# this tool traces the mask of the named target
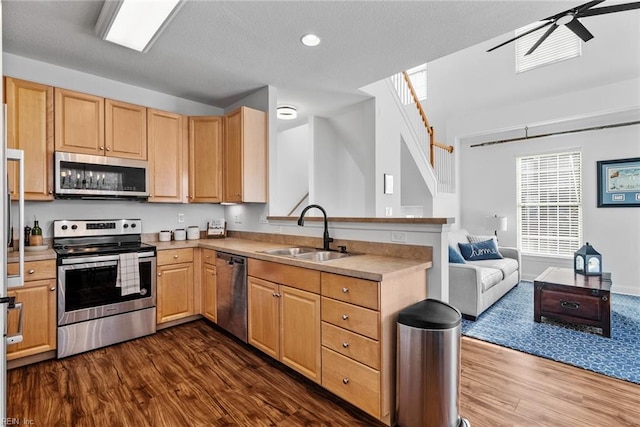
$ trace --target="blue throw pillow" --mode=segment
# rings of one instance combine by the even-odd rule
[[[461,254],[454,248],[450,245],[449,246],[449,262],[452,263],[460,263],[464,265],[465,261]]]
[[[466,244],[464,243],[457,243],[465,260],[472,261],[494,259],[502,259],[503,257],[500,253],[494,240],[492,239],[483,242]]]

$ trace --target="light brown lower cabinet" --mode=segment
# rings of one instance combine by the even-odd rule
[[[8,296],[14,296],[17,303],[22,303],[23,317],[22,342],[7,346],[7,360],[13,360],[28,356],[31,356],[56,349],[56,261],[52,260],[25,262],[25,282],[23,287],[13,288],[8,291]],[[14,335],[18,329],[18,310],[10,310],[8,316],[7,335]],[[18,264],[8,264],[9,275],[17,274]]]
[[[194,248],[186,248],[158,251],[157,262],[157,323],[159,324],[184,318],[195,314],[194,295]]]
[[[202,268],[201,272],[202,294],[203,299],[202,310],[203,316],[215,323],[217,320],[217,280],[215,260],[215,251],[208,249],[202,249]]]

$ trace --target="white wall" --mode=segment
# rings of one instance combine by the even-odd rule
[[[516,204],[515,160],[517,156],[577,149],[581,150],[583,158],[583,239],[590,242],[603,256],[603,268],[612,272],[613,291],[640,295],[640,284],[637,280],[640,274],[640,264],[635,261],[640,253],[640,208],[597,208],[596,191],[596,161],[621,158],[640,157],[640,125],[578,133],[475,148],[471,148],[464,138],[471,140],[473,135],[491,133],[535,123],[557,120],[567,117],[589,116],[585,123],[596,122],[598,113],[605,115],[614,110],[640,108],[640,79],[636,78],[617,83],[546,98],[533,99],[529,102],[497,109],[477,111],[449,121],[449,134],[463,138],[460,148],[460,181],[461,225],[472,232],[488,232],[484,225],[485,217],[495,214],[506,215],[508,219],[508,230],[499,234],[501,245],[516,246]],[[523,262],[524,278],[533,279],[549,265],[571,267],[571,261],[540,257],[524,257]]]
[[[281,190],[270,198],[270,206],[272,215],[287,215],[309,190],[309,163],[311,158],[310,145],[310,131],[307,123],[278,133],[277,143],[275,147],[275,154],[277,158],[277,163],[280,167],[272,171],[270,179],[275,180],[275,186]]]

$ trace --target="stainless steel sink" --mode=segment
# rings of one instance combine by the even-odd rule
[[[290,248],[284,248],[260,251],[263,253],[271,255],[280,256],[291,258],[322,262],[337,259],[348,257],[355,254],[330,251],[306,247],[292,247]]]

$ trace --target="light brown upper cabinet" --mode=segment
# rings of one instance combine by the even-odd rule
[[[186,119],[178,114],[158,110],[148,109],[147,114],[147,135],[150,184],[150,193],[149,202],[183,203],[187,201],[188,179],[188,158],[186,138]]]
[[[223,149],[222,143],[223,135],[223,118],[219,116],[189,117],[189,185],[190,189],[189,196],[189,202],[197,202],[218,203],[222,202],[222,169],[223,163],[222,159]]]
[[[53,133],[53,87],[11,78],[5,78],[5,101],[7,105],[7,147],[24,150],[24,191],[26,200],[53,200],[53,152],[54,148]],[[18,187],[17,170],[13,161],[8,164],[9,188],[12,199],[17,199]]]
[[[55,149],[59,151],[98,155],[104,155],[104,98],[63,89],[55,88]]]
[[[224,172],[224,202],[248,202],[267,203],[267,189],[268,182],[267,159],[267,116],[265,112],[246,107],[241,107],[228,114],[225,118]]]
[[[132,159],[143,160],[147,160],[147,109],[140,106],[112,100],[106,98],[105,103],[105,154],[109,156]]]
[[[143,160],[147,160],[146,137],[146,108],[135,105],[114,101],[91,95],[58,88],[55,88],[55,149],[59,151]]]

